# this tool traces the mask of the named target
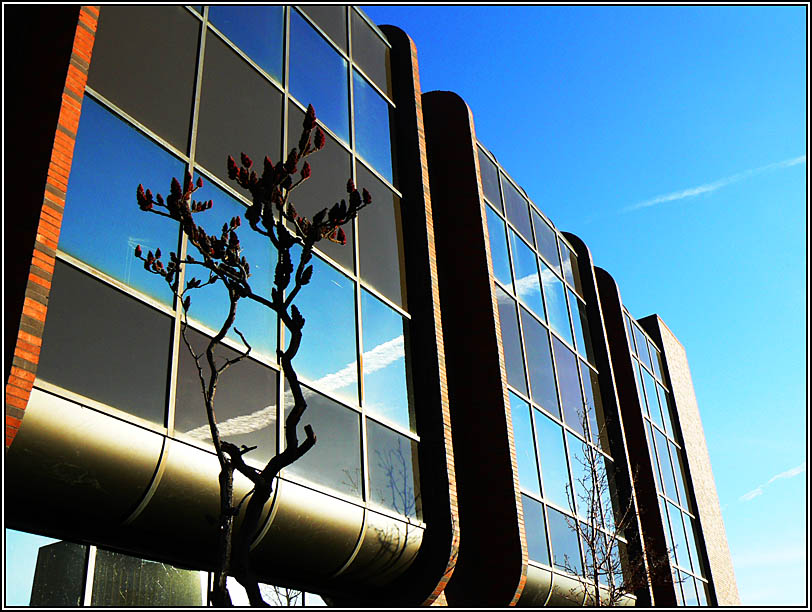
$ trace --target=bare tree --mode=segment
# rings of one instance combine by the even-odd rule
[[[635,534],[636,511],[633,497],[629,494],[628,499],[621,499],[613,475],[602,454],[589,444],[583,443],[582,452],[577,454],[576,462],[581,467],[581,474],[573,479],[573,487],[567,484],[567,496],[572,515],[583,520],[566,516],[567,524],[580,540],[583,548],[584,558],[583,574],[590,583],[589,604],[597,607],[622,605],[630,596],[658,585],[662,571],[670,566],[666,555],[653,561],[642,554],[632,556],[628,554],[624,534]],[[589,432],[589,406],[585,405],[577,411],[582,431]],[[568,572],[578,575],[583,573],[566,559],[564,564]],[[595,438],[606,440],[604,422]],[[632,488],[637,483],[637,470],[632,475]],[[650,550],[652,543],[648,540],[645,547]]]
[[[289,197],[296,188],[311,176],[311,167],[306,158],[323,148],[326,136],[318,125],[312,104],[307,110],[298,147],[291,150],[286,159],[275,164],[266,156],[261,175],[253,168],[253,161],[243,152],[240,165],[229,155],[227,166],[229,178],[251,194],[252,203],[244,213],[251,229],[267,238],[278,254],[271,296],[259,295],[250,286],[250,264],[242,254],[237,232],[241,225],[240,217],[233,217],[224,224],[219,236],[208,233],[193,220],[193,215],[212,209],[213,201],[195,201],[191,195],[204,184],[201,178],[194,184],[188,171],[182,184],[174,177],[167,198],[138,186],[137,201],[141,210],[166,217],[178,223],[197,255],[170,253],[169,264],[163,266],[160,249],[143,255],[140,245],[135,248],[135,256],[143,261],[146,271],[163,277],[183,308],[182,330],[184,341],[196,364],[212,442],[220,465],[220,505],[217,564],[209,604],[217,606],[231,605],[231,600],[225,583],[230,574],[245,588],[252,606],[265,606],[249,553],[250,545],[260,526],[262,510],[272,493],[274,481],[280,471],[310,450],[317,441],[311,425],[303,427],[307,438],[300,442],[295,431],[307,405],[292,362],[300,347],[305,319],[293,302],[302,288],[310,282],[313,273],[312,258],[314,245],[324,238],[345,245],[346,236],[341,226],[353,220],[359,211],[371,203],[371,197],[366,189],[359,193],[351,178],[347,184],[348,202],[344,200],[320,211],[311,219],[298,215]],[[293,397],[293,406],[285,421],[283,450],[272,457],[261,471],[247,464],[243,456],[257,447],[238,446],[221,439],[215,414],[215,399],[218,381],[225,370],[250,355],[251,347],[242,332],[233,328],[245,346],[244,352],[219,364],[215,362],[214,351],[233,327],[238,305],[241,299],[250,299],[272,310],[288,331],[288,344],[276,354]],[[192,293],[201,287],[220,284],[228,294],[229,306],[219,330],[209,341],[204,351],[197,354],[187,336],[188,320]],[[235,469],[254,484],[239,529],[235,534],[235,519],[243,502],[235,505],[233,482]],[[187,278],[191,270],[199,270],[207,279]],[[295,267],[291,253],[294,246],[300,249]]]

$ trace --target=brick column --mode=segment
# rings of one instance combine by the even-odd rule
[[[10,84],[20,88],[18,103],[22,117],[10,117],[12,122],[21,122],[25,127],[12,127],[6,137],[6,153],[15,158],[8,162],[16,182],[8,191],[17,208],[9,215],[20,234],[14,238],[14,251],[8,255],[11,279],[6,281],[10,305],[6,313],[6,338],[4,348],[7,360],[6,409],[6,449],[11,445],[22,423],[37,370],[51,284],[76,136],[100,9],[94,6],[70,7],[18,7],[6,13],[6,18],[19,22],[20,30],[12,34],[18,65],[13,72],[22,82]],[[25,23],[33,23],[39,28],[34,39],[25,28]],[[28,126],[42,119],[44,125],[28,130]],[[20,159],[20,150],[25,151],[27,159]],[[42,115],[32,118],[33,108]],[[35,74],[39,80],[27,82]],[[61,98],[56,98],[61,84]],[[48,120],[55,116],[55,125]]]

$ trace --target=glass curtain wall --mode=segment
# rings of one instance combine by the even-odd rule
[[[582,287],[575,253],[549,220],[535,206],[481,145],[478,152],[487,223],[506,368],[530,563],[581,575],[590,562],[590,552],[575,532],[576,522],[588,521],[586,500],[590,493],[591,465],[610,482],[614,468],[603,426],[603,412]],[[598,509],[596,528],[603,534],[614,533],[614,511],[607,489]]]
[[[304,111],[312,102],[327,138],[325,148],[309,158],[313,176],[291,194],[298,213],[309,216],[345,197],[348,178],[370,191],[374,201],[346,231],[348,244],[318,243],[312,280],[295,301],[306,320],[303,343],[294,363],[312,409],[307,414],[320,440],[301,465],[295,463],[282,476],[319,490],[402,517],[421,520],[415,427],[409,380],[408,334],[400,201],[389,121],[396,109],[392,98],[388,41],[357,8],[344,6],[220,6],[207,7],[155,6],[102,6],[74,155],[37,383],[37,387],[200,448],[211,448],[196,367],[180,334],[183,309],[161,278],[144,271],[133,250],[187,253],[186,239],[172,220],[138,210],[135,194],[138,184],[167,196],[172,178],[190,172],[206,184],[194,197],[215,204],[195,220],[211,234],[227,219],[244,214],[249,194],[227,178],[226,159],[244,152],[259,164],[266,155],[275,163],[298,143]],[[249,300],[241,300],[235,325],[252,347],[249,358],[227,370],[218,386],[217,414],[224,440],[259,448],[246,457],[260,466],[280,448],[284,411],[291,406],[275,352],[287,341],[284,329],[266,309]],[[221,326],[228,303],[222,287],[214,285],[192,294],[188,340],[198,350]],[[253,291],[268,296],[277,260],[269,243],[244,224],[239,233],[244,254],[251,265]],[[233,328],[217,355],[217,365],[246,349]]]
[[[686,606],[709,605],[710,591],[704,551],[701,546],[696,509],[689,493],[692,489],[686,469],[684,451],[680,441],[679,426],[671,394],[665,377],[663,357],[658,348],[625,309],[624,319],[644,424],[658,495],[660,515],[666,537],[677,599],[680,604]]]

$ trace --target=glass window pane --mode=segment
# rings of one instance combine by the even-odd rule
[[[215,409],[221,438],[237,445],[258,446],[245,456],[264,465],[277,451],[277,372],[251,359],[247,358],[231,366],[221,374],[215,396]],[[211,436],[197,367],[185,342],[181,341],[178,366],[175,417],[175,431],[211,446]],[[186,337],[197,355],[201,355],[200,363],[206,383],[211,372],[205,353],[209,338],[190,328],[186,331]],[[216,367],[220,367],[228,359],[234,359],[239,353],[220,344],[214,351]]]
[[[320,120],[342,140],[349,143],[349,93],[347,63],[318,32],[311,27],[296,11],[292,9],[290,19],[290,91],[303,106],[313,105]]]
[[[364,289],[361,299],[363,351],[362,364],[364,387],[364,405],[367,412],[387,419],[406,429],[413,428],[407,385],[407,368],[405,354],[405,338],[407,334],[407,320]]]
[[[301,345],[293,361],[293,365],[299,377],[311,383],[318,389],[334,394],[353,405],[358,403],[354,282],[315,255],[311,261],[313,266],[312,281],[297,294],[295,303],[305,320]],[[298,263],[298,249],[292,249],[292,260]]]
[[[560,412],[553,369],[549,337],[547,330],[534,318],[521,308],[522,326],[524,334],[527,360],[531,389],[531,395],[534,402],[555,416],[560,417]]]
[[[533,431],[532,432],[530,407],[527,403],[514,394],[510,392],[510,406],[520,486],[523,489],[540,496],[539,479],[536,458]]]
[[[346,190],[347,181],[352,175],[352,166],[349,152],[327,133],[324,149],[308,157],[308,162],[312,167],[312,173],[309,179],[300,184],[291,194],[290,199],[299,214],[311,218],[318,212],[347,197]],[[321,240],[315,247],[349,270],[353,271],[354,249],[354,224],[348,223],[343,228],[348,241],[343,245],[327,240]],[[288,141],[294,147],[301,135],[304,113],[292,101],[289,105],[288,126]],[[364,210],[360,214],[366,214],[370,210]]]
[[[570,250],[563,242],[559,241],[559,246],[564,277],[567,282],[572,286],[574,286],[573,263],[575,259],[575,255]]]
[[[695,585],[694,578],[691,576],[681,572],[681,575],[683,579],[682,584],[682,588],[684,595],[685,606],[699,606],[699,601]]]
[[[647,342],[641,330],[637,325],[632,325],[636,343],[638,356],[639,356],[642,363],[650,369],[652,366],[649,354],[647,348]]]
[[[644,429],[647,440],[652,463],[652,467],[655,477],[655,484],[659,492],[662,492],[662,478],[660,475],[659,462],[655,448],[653,434],[653,429],[649,421],[644,421]]]
[[[88,84],[121,109],[182,151],[188,151],[200,26],[200,22],[181,6],[102,6],[100,13],[88,78]],[[129,177],[141,176],[130,171]]]
[[[522,495],[522,501],[525,529],[529,559],[546,565],[550,564],[549,550],[547,538],[543,504],[525,495]]]
[[[663,415],[664,424],[666,433],[673,439],[675,439],[674,429],[672,421],[673,413],[669,401],[668,394],[660,384],[656,384],[656,390]]]
[[[361,497],[361,476],[360,415],[330,399],[306,387],[302,389],[308,406],[297,428],[297,434],[300,441],[305,439],[304,425],[310,423],[318,440],[315,446],[299,459],[285,469],[283,475],[296,481],[310,482],[326,486],[355,497]],[[293,404],[292,396],[286,384],[285,403],[285,415],[289,413]]]
[[[682,518],[682,514],[678,508],[672,504],[667,504],[676,552],[677,564],[686,569],[690,570],[691,566],[688,552],[688,548]]]
[[[513,260],[513,267],[515,275],[515,285],[517,297],[539,316],[542,320],[546,320],[545,316],[537,265],[538,261],[533,251],[518,236],[514,231],[508,231]]]
[[[502,176],[502,186],[505,202],[505,209],[507,218],[516,228],[523,237],[531,244],[533,244],[533,238],[529,213],[528,203],[525,199],[507,178]]]
[[[584,401],[587,409],[592,443],[601,448],[608,453],[609,449],[608,435],[605,425],[605,416],[601,397],[599,381],[597,373],[584,363],[579,361],[584,390]]]
[[[242,347],[244,343],[234,329],[242,332],[251,347],[251,356],[263,355],[272,361],[276,361],[277,336],[277,318],[271,309],[249,298],[245,298],[238,301],[235,322],[226,336]],[[255,295],[269,299],[275,271],[277,253],[267,238],[254,231],[246,223],[236,232],[240,240],[241,254],[249,263],[251,276],[247,279]],[[188,317],[203,324],[215,334],[220,330],[229,313],[230,303],[226,287],[219,281],[214,284],[191,290],[185,294],[192,299]],[[224,223],[236,216],[243,216],[246,209],[244,205],[210,181],[204,178],[204,186],[194,193],[194,198],[203,201],[213,200],[213,207],[208,211],[195,214],[194,221],[208,233],[219,236]],[[205,282],[209,274],[200,266],[187,264],[185,278],[187,282],[192,278]],[[186,252],[200,262],[202,257],[194,245],[188,244]]]
[[[560,269],[559,256],[555,231],[536,211],[531,208],[532,214],[533,224],[535,231],[537,249],[544,259],[556,270]]]
[[[226,36],[261,68],[281,83],[282,79],[284,29],[284,10],[282,6],[240,6],[212,5],[209,9],[209,21]]]
[[[583,572],[580,553],[579,542],[573,519],[565,517],[565,515],[549,507],[547,509],[549,523],[554,565],[558,568],[580,576]],[[573,525],[568,524],[568,519]]]
[[[569,319],[563,282],[543,263],[541,265],[541,277],[543,288],[544,298],[550,323],[554,330],[567,342],[571,344],[573,342]]]
[[[176,222],[138,209],[135,192],[139,182],[154,192],[168,193],[172,177],[183,178],[184,168],[181,162],[106,110],[87,96],[84,102],[79,126],[59,243],[60,249],[130,286],[168,305],[172,305],[172,293],[163,278],[145,271],[142,263],[134,257],[134,248],[140,244],[145,255],[159,247],[166,252],[177,251],[179,228]],[[94,231],[87,226],[91,218],[95,227],[105,231]]]
[[[494,289],[496,293],[501,330],[501,334],[508,384],[524,393],[528,393],[525,380],[524,365],[516,311],[516,302],[500,288],[494,284]]]
[[[635,377],[640,404],[643,415],[649,416],[644,390],[642,384],[639,364],[636,360],[632,360],[632,367]]]
[[[671,499],[678,501],[678,497],[675,485],[674,476],[668,452],[668,445],[665,436],[655,428],[653,430],[664,484],[664,493]]]
[[[353,59],[370,79],[384,92],[391,97],[392,91],[390,60],[390,48],[372,28],[355,10],[351,10],[353,55]]]
[[[118,607],[141,606],[148,607],[181,606],[200,606],[204,605],[200,572],[178,568],[166,563],[151,561],[116,552],[98,549],[96,553],[91,601],[90,606],[114,606]]]
[[[590,511],[591,503],[599,504],[597,493],[594,488],[592,473],[593,464],[590,455],[590,448],[569,431],[567,437],[569,453],[569,460],[573,486],[574,500],[578,515],[587,520],[590,512],[594,512],[594,516],[599,516],[599,506]]]
[[[679,606],[684,606],[685,604],[683,595],[682,590],[682,584],[681,584],[684,579],[685,575],[675,569],[672,569],[672,578],[674,581],[674,588],[678,607]]]
[[[355,133],[355,144],[357,153],[391,183],[394,184],[393,167],[393,149],[391,139],[390,122],[392,111],[388,103],[358,72],[353,70],[353,82]]]
[[[672,565],[676,564],[675,550],[674,541],[671,530],[670,523],[667,512],[665,498],[658,496],[658,498],[660,505],[661,517],[663,522],[664,530],[666,537],[666,542],[668,549],[669,558]]]
[[[44,380],[160,425],[164,425],[172,323],[169,317],[76,269],[57,259],[53,280],[37,375]]]
[[[596,491],[600,499],[601,511],[601,519],[599,520],[607,531],[611,533],[615,531],[616,527],[615,518],[615,512],[620,513],[621,504],[616,493],[617,489],[615,482],[615,467],[613,462],[607,457],[601,454],[596,453],[597,461],[595,462],[597,481]],[[623,530],[624,526],[622,524],[620,535],[624,536]],[[614,508],[617,504],[618,508]]]
[[[5,577],[5,606],[64,607],[73,607],[81,605],[83,591],[87,546],[6,528],[5,533],[5,561],[4,565]]]
[[[236,187],[236,183],[228,179],[227,159],[230,155],[239,161],[242,151],[251,157],[261,170],[263,157],[268,156],[273,162],[278,162],[281,154],[282,110],[282,94],[253,68],[216,36],[210,34],[207,38],[199,107],[197,141],[195,162],[228,184]]]
[[[659,351],[654,345],[649,342],[648,344],[654,373],[658,380],[663,381],[662,362],[661,355]]]
[[[486,206],[486,212],[491,253],[494,277],[505,286],[512,291],[513,289],[510,264],[509,260],[505,230],[505,223],[493,210],[490,206]]]
[[[683,453],[676,446],[669,442],[669,446],[672,454],[672,460],[678,485],[678,489],[680,494],[680,501],[683,507],[687,509],[691,512],[694,512],[694,506],[692,501],[687,492],[691,489],[685,463],[683,459]]]
[[[567,289],[566,293],[568,298],[577,350],[579,354],[594,363],[594,356],[592,350],[591,338],[589,332],[585,306],[575,295],[571,290]]]
[[[584,412],[584,403],[579,378],[577,360],[574,354],[556,338],[553,338],[553,352],[555,360],[562,410],[565,422],[577,432],[585,435],[583,420]]]
[[[480,173],[484,195],[493,206],[498,210],[502,210],[500,192],[498,170],[491,160],[485,155],[481,149],[478,150]]]
[[[651,416],[653,423],[662,429],[665,429],[665,427],[656,392],[655,386],[656,384],[653,378],[644,368],[641,372],[641,376],[644,383],[649,412]]]
[[[541,466],[543,493],[544,499],[554,503],[563,508],[569,508],[567,489],[569,485],[569,480],[563,436],[563,431],[560,425],[538,411],[534,411],[537,441]]]
[[[688,549],[691,558],[693,571],[703,577],[706,577],[704,558],[700,554],[697,544],[697,525],[695,519],[683,514],[687,539]],[[705,589],[700,588],[700,592]]]
[[[710,598],[709,593],[709,588],[708,584],[700,580],[696,580],[696,583],[698,595],[698,606],[708,606]]]
[[[372,196],[372,204],[358,213],[360,271],[362,278],[399,306],[405,308],[407,303],[404,260],[404,243],[401,216],[401,201],[395,194],[361,164],[357,163],[356,184],[359,189],[366,188]]]
[[[626,332],[629,345],[630,351],[633,355],[635,353],[633,335],[631,327],[630,319],[628,314],[624,313],[624,323],[626,328]]]
[[[308,15],[343,51],[347,52],[347,19],[346,6],[338,5],[305,5],[299,7],[301,11]]]
[[[370,480],[370,500],[406,516],[421,519],[420,494],[417,464],[417,443],[371,420],[367,420]]]

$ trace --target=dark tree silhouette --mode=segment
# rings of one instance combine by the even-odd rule
[[[230,155],[227,164],[228,177],[250,193],[252,202],[244,214],[250,228],[268,239],[277,252],[277,263],[270,297],[255,293],[250,284],[250,264],[242,254],[237,233],[242,224],[239,215],[225,222],[219,235],[208,234],[192,217],[213,207],[213,201],[195,201],[191,195],[204,184],[201,178],[194,184],[188,171],[182,184],[174,177],[167,198],[138,186],[137,201],[141,210],[166,217],[178,223],[197,254],[182,257],[170,252],[168,265],[164,266],[160,249],[144,255],[139,245],[134,256],[144,261],[146,271],[163,277],[183,308],[182,330],[184,341],[196,364],[211,437],[220,467],[220,511],[218,529],[217,565],[208,603],[217,606],[231,605],[231,601],[226,585],[227,576],[233,576],[245,588],[252,606],[265,606],[249,555],[250,545],[260,526],[262,510],[272,493],[274,480],[281,470],[306,453],[317,441],[311,425],[304,426],[306,439],[300,442],[295,431],[307,405],[292,362],[300,347],[305,320],[294,303],[296,296],[312,277],[314,267],[310,264],[314,245],[324,239],[345,245],[346,237],[342,226],[352,221],[360,210],[372,203],[367,189],[359,191],[350,178],[346,187],[348,198],[318,212],[311,219],[298,215],[289,197],[294,189],[311,176],[311,167],[306,158],[325,147],[325,134],[318,125],[312,104],[307,110],[298,147],[291,150],[285,161],[273,162],[265,156],[261,176],[253,167],[253,161],[242,152],[239,166]],[[272,310],[287,328],[289,340],[284,350],[278,350],[278,359],[295,403],[285,421],[283,450],[271,458],[261,471],[248,465],[242,456],[257,447],[240,447],[221,439],[215,414],[215,399],[218,381],[223,372],[249,355],[251,347],[241,331],[233,329],[245,346],[245,351],[219,365],[215,364],[214,351],[233,326],[238,305],[241,299],[250,299]],[[220,329],[209,341],[203,353],[196,353],[187,337],[188,315],[194,290],[219,283],[228,294],[229,306]],[[235,505],[233,485],[234,469],[254,483],[239,528],[235,533],[235,519],[243,502]],[[299,246],[298,261],[294,267],[291,249]],[[199,270],[206,280],[190,277],[190,270]],[[203,358],[208,362],[208,374],[204,373]]]

